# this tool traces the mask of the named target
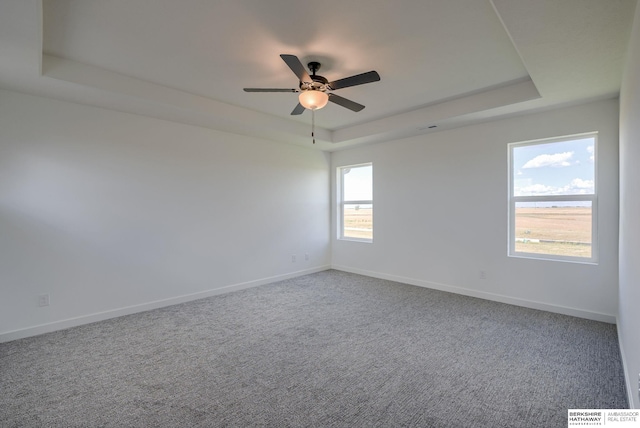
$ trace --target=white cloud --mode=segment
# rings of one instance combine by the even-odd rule
[[[590,153],[590,155],[589,160],[593,162],[595,159],[595,153],[594,146],[588,146],[587,149],[588,153]]]
[[[553,192],[557,189],[553,187],[540,184],[532,184],[534,185],[523,186],[515,189],[515,196],[528,196],[547,195],[554,194]]]
[[[572,180],[569,184],[563,187],[560,194],[593,194],[595,189],[594,182],[593,180],[584,180],[577,178]]]
[[[593,180],[583,180],[579,178],[575,178],[567,185],[561,187],[542,185],[544,184],[531,184],[523,186],[516,186],[514,190],[516,196],[533,196],[556,195],[570,195],[593,194],[595,189]]]
[[[566,167],[572,164],[568,161],[573,157],[574,151],[554,154],[543,154],[539,155],[525,163],[522,168],[537,168],[549,166],[552,167]]]

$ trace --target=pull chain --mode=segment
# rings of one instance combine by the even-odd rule
[[[313,144],[315,144],[315,109],[312,109],[312,133],[311,133]]]

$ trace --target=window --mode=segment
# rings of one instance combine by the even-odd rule
[[[338,169],[339,216],[338,221],[339,239],[373,242],[373,183],[372,176],[373,168],[372,163],[340,167]]]
[[[509,144],[509,151],[509,228],[509,256],[516,256],[557,260],[587,262],[597,262],[596,226],[597,222],[596,163],[597,133],[591,133],[553,139]]]

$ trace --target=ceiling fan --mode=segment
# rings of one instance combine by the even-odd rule
[[[316,74],[322,65],[318,62],[309,62],[308,67],[312,74],[309,75],[302,63],[295,55],[282,54],[280,56],[298,78],[299,80],[299,88],[295,89],[263,88],[244,88],[244,92],[289,92],[300,93],[298,105],[292,110],[291,115],[299,115],[303,113],[305,109],[316,110],[325,106],[329,101],[356,112],[361,111],[365,106],[330,92],[343,88],[375,82],[380,80],[379,74],[375,71],[371,71],[364,73],[329,82],[325,77]]]

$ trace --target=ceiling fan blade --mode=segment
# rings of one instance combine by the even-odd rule
[[[305,68],[298,58],[295,55],[281,54],[281,57],[298,78],[302,82],[311,82],[312,80]]]
[[[335,103],[353,111],[358,112],[365,108],[365,106],[345,98],[331,93],[328,93],[329,101]]]
[[[299,115],[303,113],[305,109],[306,108],[299,103],[297,105],[291,113],[291,115]]]
[[[379,74],[375,71],[368,72],[341,79],[331,82],[328,85],[334,90],[373,82],[381,80]]]
[[[298,92],[298,90],[294,89],[289,89],[269,88],[244,88],[245,93],[246,92]]]

